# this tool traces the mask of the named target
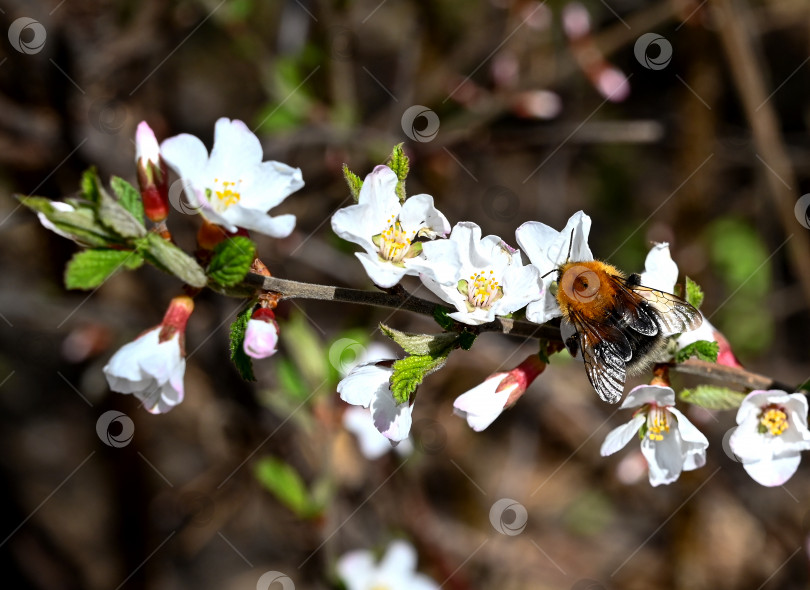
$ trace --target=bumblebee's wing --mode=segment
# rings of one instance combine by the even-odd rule
[[[702,322],[702,317],[699,311],[690,304],[674,295],[639,285],[633,287],[633,292],[643,298],[657,313],[662,335],[667,336],[690,331],[699,327]]]
[[[610,324],[595,324],[586,322],[577,314],[572,314],[572,319],[577,331],[579,339],[579,345],[589,380],[601,399],[609,403],[617,403],[621,398],[623,394],[626,375],[626,362],[632,358],[632,350],[629,343],[621,330]]]
[[[626,326],[645,336],[655,336],[659,331],[659,323],[656,318],[655,310],[648,305],[646,297],[639,297],[635,290],[635,285],[620,277],[607,274],[613,283],[616,296],[614,309],[616,317],[620,318],[622,325]]]

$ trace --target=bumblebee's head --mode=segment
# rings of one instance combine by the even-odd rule
[[[585,304],[593,302],[598,297],[602,284],[599,273],[592,267],[592,263],[567,263],[560,268],[558,277],[558,300],[561,296],[568,303],[574,303]]]

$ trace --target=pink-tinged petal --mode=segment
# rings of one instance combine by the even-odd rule
[[[278,335],[278,331],[277,324],[273,321],[266,321],[259,319],[249,319],[247,326],[243,346],[244,352],[249,356],[255,359],[262,359],[274,355],[277,349]]]
[[[367,408],[371,406],[372,402],[378,395],[382,395],[385,391],[389,391],[389,380],[392,374],[392,369],[383,367],[373,364],[367,364],[356,367],[343,379],[338,383],[337,390],[342,400],[353,405],[357,405]]]
[[[187,134],[181,134],[165,140],[160,146],[161,155],[165,163],[179,176],[190,183],[196,188],[200,189],[204,187],[203,177],[208,160],[208,152],[202,141],[193,135]],[[184,183],[189,200],[193,203],[197,203],[197,196],[189,193],[189,187]]]
[[[136,149],[136,164],[143,159],[154,164],[158,164],[160,157],[160,147],[153,131],[146,121],[142,121],[137,127],[135,139]]]
[[[455,414],[466,419],[467,423],[474,431],[479,432],[487,428],[503,411],[509,398],[510,390],[508,389],[501,392],[495,392],[508,373],[501,373],[487,379],[477,386],[457,397],[453,405]]]
[[[259,164],[263,157],[263,150],[260,142],[254,133],[241,120],[221,118],[215,123],[214,142],[207,173],[211,178],[236,174]]]
[[[653,403],[659,406],[675,406],[675,396],[674,392],[671,388],[655,385],[642,385],[634,388],[628,393],[620,408],[625,409],[639,407],[645,404]]]
[[[626,423],[613,429],[606,437],[601,447],[600,452],[601,456],[608,456],[613,454],[626,446],[633,438],[637,437],[640,429],[647,418],[643,415],[639,414]]]
[[[397,404],[388,388],[384,391],[378,390],[377,394],[372,401],[370,407],[376,428],[387,438],[395,442],[399,442],[408,438],[412,423],[412,406],[408,402]]]
[[[619,69],[614,67],[607,67],[600,72],[594,81],[597,91],[608,100],[612,102],[623,102],[630,94],[630,85],[629,80],[625,74]]]
[[[410,197],[403,204],[399,216],[403,231],[419,231],[418,235],[433,238],[437,236],[444,237],[451,231],[449,222],[445,216],[435,208],[433,196],[425,194],[418,194]]]
[[[772,487],[781,485],[788,481],[797,470],[801,460],[800,453],[776,459],[748,462],[743,462],[743,467],[752,479],[763,486]]]
[[[678,267],[672,258],[670,252],[669,244],[665,242],[655,244],[648,253],[645,262],[645,269],[641,276],[641,284],[648,287],[668,293],[672,293],[676,284],[679,272]]]
[[[339,558],[336,565],[338,575],[346,585],[348,590],[368,590],[376,568],[373,556],[370,551],[362,550],[356,550],[348,553]]]

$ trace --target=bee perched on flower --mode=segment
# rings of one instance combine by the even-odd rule
[[[517,241],[532,263],[545,275],[541,298],[527,307],[526,316],[532,322],[543,323],[557,316],[563,317],[562,331],[566,346],[574,357],[581,354],[591,384],[602,399],[614,404],[621,399],[627,374],[638,374],[647,369],[664,347],[667,337],[699,328],[702,318],[697,309],[675,295],[642,285],[639,274],[626,275],[611,265],[594,259],[587,242],[591,219],[581,211],[573,215],[561,233],[540,222],[526,222],[516,232]]]

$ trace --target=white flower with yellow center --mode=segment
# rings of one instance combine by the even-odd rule
[[[731,435],[729,442],[732,451],[741,461],[746,471],[755,481],[765,486],[775,486],[782,485],[796,472],[801,460],[800,452],[810,449],[810,432],[807,425],[808,405],[805,396],[799,393],[790,394],[777,390],[766,391],[758,390],[750,393],[743,401],[738,411],[736,419],[738,426]]]
[[[289,214],[273,217],[266,213],[304,185],[300,170],[279,162],[271,161],[263,162],[263,151],[259,140],[242,121],[222,118],[216,122],[213,147],[210,156],[201,140],[189,134],[182,134],[165,140],[161,145],[161,158],[180,176],[188,201],[210,221],[234,232],[242,228],[278,238],[287,237],[295,227],[295,216]]]
[[[338,575],[348,590],[439,590],[440,586],[429,577],[416,571],[417,554],[413,546],[404,541],[392,541],[383,557],[377,564],[373,552],[366,550],[355,550],[343,555],[338,559],[336,567]]]
[[[449,273],[449,269],[435,268],[426,261],[422,254],[423,243],[420,238],[432,239],[445,236],[451,229],[446,217],[434,207],[433,197],[426,194],[413,195],[401,204],[396,192],[398,177],[389,167],[381,165],[376,167],[365,179],[358,198],[358,203],[338,210],[332,217],[332,228],[337,235],[346,240],[360,245],[366,252],[356,254],[373,282],[384,289],[397,284],[403,276],[424,273],[439,281]]]
[[[449,314],[453,319],[468,324],[477,325],[492,321],[496,316],[509,314],[525,306],[537,297],[540,272],[533,266],[524,266],[519,251],[511,248],[497,236],[492,235],[481,238],[481,228],[472,222],[460,222],[454,228],[448,240],[439,240],[423,244],[424,255],[428,262],[453,269],[455,280],[452,284],[443,284],[428,276],[422,276],[423,283],[439,297],[455,306],[458,311]]]
[[[601,448],[601,456],[608,456],[618,451],[637,435],[641,437],[641,451],[648,464],[650,484],[654,486],[671,483],[677,480],[682,471],[693,470],[703,466],[706,460],[706,449],[709,443],[705,436],[675,407],[675,393],[671,388],[655,385],[641,385],[630,391],[622,404],[621,409],[640,407],[629,422],[616,428],[608,434]]]

